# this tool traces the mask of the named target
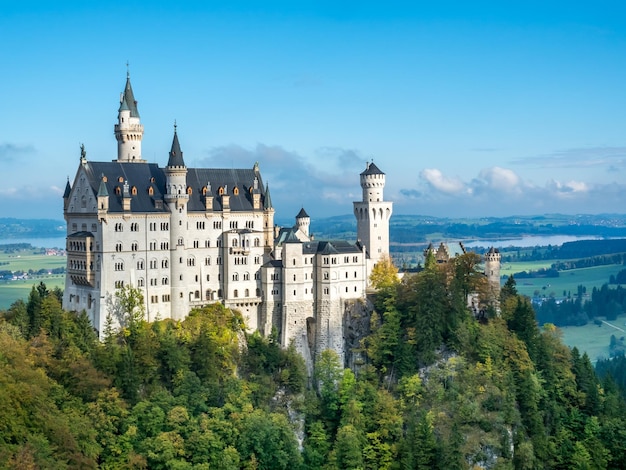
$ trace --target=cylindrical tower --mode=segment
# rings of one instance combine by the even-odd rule
[[[134,97],[133,91],[131,86],[129,74],[127,74],[127,79],[125,89],[120,98],[120,106],[118,112],[118,122],[114,127],[115,136],[118,143],[118,154],[117,161],[122,162],[144,162],[141,156],[141,146],[143,134],[143,129],[137,107],[137,102]]]
[[[166,193],[164,198],[169,207],[171,215],[170,224],[170,247],[171,285],[171,317],[176,320],[182,319],[188,314],[189,308],[188,294],[185,287],[187,282],[184,275],[188,275],[186,254],[187,232],[187,205],[189,198],[186,181],[187,171],[179,143],[175,126],[174,137],[167,165],[165,169],[166,181]]]

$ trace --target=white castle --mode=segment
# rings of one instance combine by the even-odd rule
[[[297,216],[295,226],[283,229],[274,225],[274,211],[268,186],[264,185],[258,164],[249,169],[188,168],[185,164],[175,125],[172,145],[165,169],[143,159],[141,149],[143,128],[128,75],[125,88],[121,96],[115,133],[118,144],[117,159],[109,162],[88,162],[83,146],[79,165],[73,184],[67,183],[64,195],[64,215],[67,225],[67,272],[63,303],[66,310],[86,312],[99,334],[103,334],[112,296],[118,288],[131,284],[143,293],[147,320],[171,318],[177,320],[185,318],[192,308],[218,302],[243,313],[248,329],[267,335],[275,328],[284,347],[293,341],[309,364],[323,349],[332,348],[344,357],[344,312],[348,304],[365,297],[370,272],[374,264],[389,252],[389,224],[393,203],[384,200],[385,175],[375,164],[369,163],[361,174],[362,200],[354,203],[358,237],[356,242],[315,240],[309,233],[310,219],[303,208]]]

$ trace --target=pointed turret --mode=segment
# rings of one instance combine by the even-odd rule
[[[266,210],[273,209],[270,193],[268,184],[266,184],[264,202],[264,209]]]
[[[114,127],[115,136],[118,143],[118,152],[117,161],[122,162],[128,162],[141,163],[145,162],[141,156],[141,145],[143,134],[143,127],[140,122],[140,118],[130,80],[130,76],[127,71],[127,78],[125,88],[120,97],[120,105],[118,111],[118,122]]]
[[[126,110],[130,110],[130,117],[140,118],[140,116],[137,107],[137,102],[135,99],[130,80],[130,76],[127,71],[127,78],[124,92],[123,93],[121,99],[120,107],[119,111]]]
[[[300,211],[296,217],[296,228],[303,234],[308,238],[309,236],[310,220],[309,216],[302,207]]]
[[[109,208],[109,194],[106,185],[106,179],[104,175],[101,175],[101,179],[97,195],[98,219],[101,221],[106,220],[106,216]]]
[[[71,192],[71,186],[69,180],[69,176],[66,183],[66,185],[65,190],[63,196],[63,203],[64,211],[67,211],[67,208],[69,204],[69,200]]]
[[[181,150],[177,133],[177,127],[175,123],[174,128],[174,135],[167,166],[170,167],[186,167],[183,159],[183,153]]]

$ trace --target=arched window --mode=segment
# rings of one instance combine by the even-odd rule
[[[187,194],[190,195],[192,194],[192,187],[190,186],[188,187],[187,188]]]
[[[137,195],[137,190],[136,186],[133,186],[131,189],[131,194],[133,195]]]

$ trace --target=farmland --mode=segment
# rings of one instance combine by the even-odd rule
[[[26,299],[33,285],[44,282],[50,290],[55,287],[64,288],[65,274],[47,274],[52,270],[66,267],[66,257],[59,255],[47,255],[40,249],[28,248],[17,250],[6,250],[0,253],[0,271],[10,271],[17,274],[15,279],[0,279],[0,309],[7,309],[16,299]]]

